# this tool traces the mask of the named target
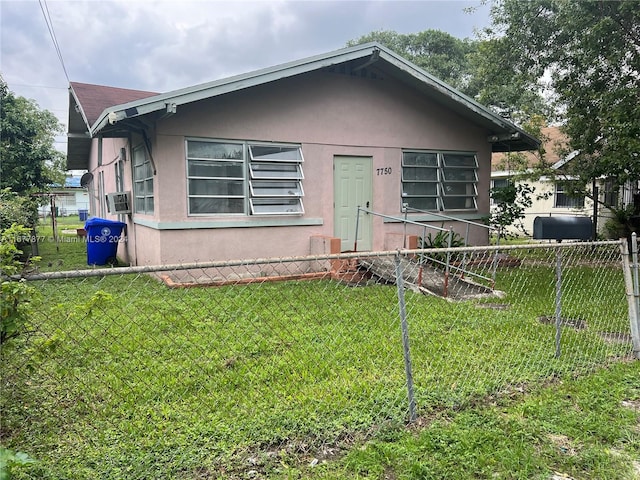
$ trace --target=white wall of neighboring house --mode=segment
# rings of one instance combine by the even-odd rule
[[[89,210],[89,196],[86,190],[82,189],[83,190],[75,190],[55,191],[50,193],[55,199],[55,205],[58,209],[58,216],[63,216],[78,215],[80,210]],[[46,204],[39,207],[39,215],[42,217],[49,217],[51,214],[51,205],[48,199]]]
[[[534,187],[535,191],[532,195],[532,206],[525,210],[522,222],[526,235],[513,225],[507,229],[509,233],[520,236],[533,236],[533,224],[536,217],[541,216],[558,216],[565,215],[590,217],[593,221],[593,212],[594,208],[593,201],[589,198],[584,198],[583,206],[575,206],[575,202],[563,196],[562,191],[557,188],[555,182],[549,179],[542,178],[536,181],[527,180],[522,182]],[[638,186],[630,183],[623,186],[615,193],[610,192],[605,181],[601,181],[598,186],[600,203],[598,207],[597,229],[600,234],[604,234],[607,221],[613,216],[611,210],[603,205],[615,201],[620,206],[628,205],[633,203],[633,196],[638,190]],[[491,175],[491,186],[501,185],[513,175],[509,172],[503,171],[494,171]],[[496,208],[492,200],[491,206],[492,210]]]
[[[529,180],[523,182],[535,188],[535,192],[532,196],[533,205],[525,210],[525,216],[521,223],[530,237],[533,233],[533,224],[536,216],[557,216],[564,215],[593,217],[594,204],[592,200],[584,197],[584,203],[579,206],[558,192],[555,182],[550,179],[541,178],[535,181]],[[599,234],[605,234],[607,221],[613,216],[611,210],[604,205],[614,205],[621,207],[634,204],[634,196],[640,192],[640,182],[628,182],[615,190],[615,182],[603,178],[597,182],[598,190],[598,208],[597,229]],[[561,174],[564,166],[569,162],[580,162],[579,152],[573,152],[568,155],[562,153],[567,150],[568,142],[558,126],[544,127],[541,132],[544,143],[545,161]],[[506,180],[515,176],[515,170],[510,170],[509,157],[497,152],[492,158],[491,187],[503,185]],[[540,161],[539,155],[534,152],[523,152],[527,167],[534,168]],[[514,227],[510,227],[509,232],[517,235],[524,236],[522,232]],[[491,210],[495,209],[495,205],[491,199]]]
[[[556,185],[553,181],[542,178],[536,181],[522,181],[535,189],[531,196],[532,202],[532,206],[525,209],[522,224],[526,234],[520,229],[513,226],[506,228],[510,234],[521,236],[533,236],[533,226],[535,218],[539,216],[583,216],[592,217],[593,209],[593,203],[591,199],[585,197],[582,203],[576,199],[566,197],[561,190],[557,189]],[[501,181],[508,180],[511,176],[510,172],[499,171],[491,173],[492,187],[499,185]],[[491,206],[492,210],[496,208],[492,201]]]

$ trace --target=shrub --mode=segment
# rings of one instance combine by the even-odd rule
[[[633,205],[629,205],[623,208],[612,209],[613,217],[607,220],[604,227],[606,236],[611,239],[630,238],[632,232],[636,230],[634,223],[635,215],[635,209]],[[640,233],[637,230],[636,233]]]
[[[19,256],[23,253],[17,246],[21,240],[30,234],[30,229],[15,223],[8,228],[0,230],[0,277],[1,281],[0,288],[0,345],[4,345],[6,341],[17,336],[21,328],[26,322],[30,313],[29,302],[36,293],[35,289],[26,283],[24,279],[16,279],[12,277],[22,272],[26,264],[20,261]],[[37,258],[31,260],[36,262]]]
[[[31,229],[36,226],[38,218],[38,204],[32,197],[19,195],[8,188],[0,190],[0,232],[9,228],[14,224],[23,225]]]
[[[23,452],[16,452],[0,447],[0,480],[7,480],[12,479],[15,468],[30,464],[36,461],[27,454]]]
[[[451,235],[451,248],[465,246],[465,241],[463,237],[456,232],[448,231],[440,231],[434,236],[430,233],[425,237],[419,239],[420,248],[428,249],[441,248],[449,248],[449,239]],[[423,260],[430,261],[436,264],[446,263],[447,253],[433,253],[424,256]],[[455,260],[457,255],[452,253],[450,260]]]

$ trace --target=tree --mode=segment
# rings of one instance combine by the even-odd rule
[[[587,194],[591,183],[601,177],[614,178],[620,185],[629,180],[640,181],[640,11],[637,1],[589,1],[545,0],[494,0],[492,7],[492,28],[484,33],[501,47],[494,50],[495,62],[513,73],[514,84],[523,91],[537,89],[541,78],[548,77],[554,94],[553,105],[563,124],[562,128],[569,140],[567,152],[576,151],[581,156],[567,165],[564,173],[580,180]]]
[[[527,129],[526,125],[531,124],[532,117],[543,118],[545,125],[552,114],[552,109],[543,96],[544,86],[536,76],[531,74],[525,74],[517,69],[511,61],[504,61],[504,57],[509,58],[511,54],[508,43],[504,38],[486,38],[479,40],[477,49],[471,54],[469,60],[472,73],[470,80],[470,90],[476,92],[475,100]],[[535,134],[535,130],[528,133]]]
[[[2,77],[0,75],[0,189],[9,188],[16,193],[23,194],[45,190],[53,183],[64,183],[63,154],[54,148],[55,135],[63,131],[62,127],[55,116],[47,110],[41,110],[34,101],[13,94],[8,88]]]
[[[474,96],[477,92],[469,90],[471,85],[478,85],[470,81],[472,76],[470,56],[477,48],[477,42],[466,39],[462,40],[442,31],[436,30],[425,30],[425,31],[413,34],[401,34],[394,31],[374,31],[355,40],[348,41],[349,46],[375,41],[387,47],[412,62],[437,78],[470,96]]]
[[[5,230],[16,224],[22,225],[31,228],[35,227],[38,219],[37,200],[32,196],[19,195],[8,188],[0,190],[0,234]]]
[[[411,61],[429,73],[500,114],[509,118],[526,128],[526,123],[532,115],[548,117],[550,111],[548,104],[542,96],[540,88],[534,89],[528,88],[538,79],[532,76],[524,77],[501,62],[501,56],[507,53],[505,42],[500,38],[495,38],[489,32],[479,39],[460,39],[440,30],[428,30],[412,34],[401,34],[389,30],[372,32],[357,39],[347,42],[349,46],[374,41],[378,42]]]

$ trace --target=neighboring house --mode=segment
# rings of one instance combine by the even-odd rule
[[[546,163],[550,163],[552,169],[558,172],[555,179],[544,177],[534,180],[527,179],[521,181],[534,187],[535,191],[532,197],[533,205],[525,210],[525,217],[522,221],[522,225],[528,234],[532,236],[535,217],[540,216],[557,216],[562,215],[587,216],[594,220],[594,204],[592,200],[584,196],[573,196],[569,194],[571,190],[570,185],[572,180],[570,176],[561,174],[564,166],[571,162],[580,161],[580,156],[577,151],[561,157],[559,153],[566,147],[567,141],[558,127],[547,127],[542,130],[542,135],[547,139],[544,145]],[[597,182],[599,204],[597,217],[594,224],[598,231],[602,234],[606,222],[611,216],[611,211],[608,207],[618,207],[633,204],[639,185],[629,182],[620,189],[615,188],[615,183],[611,179],[603,178]],[[506,186],[518,173],[517,168],[510,168],[507,156],[501,152],[493,155],[492,161],[491,188]],[[530,167],[535,166],[540,159],[534,152],[524,152],[526,164]],[[522,231],[513,227],[509,229],[512,233],[523,235]]]
[[[89,211],[89,196],[87,190],[80,185],[80,177],[69,176],[66,177],[64,186],[53,186],[46,195],[49,200],[46,204],[39,207],[39,215],[45,217],[51,215],[52,198],[59,216],[78,215],[80,211]]]
[[[462,232],[466,228],[454,219],[477,220],[489,214],[490,159],[493,152],[537,149],[539,142],[527,133],[379,44],[369,43],[229,78],[162,94],[75,83],[70,88],[68,169],[86,169],[94,176],[90,185],[92,215],[126,221],[128,241],[120,245],[119,257],[136,265],[293,256],[353,250],[358,205],[387,216],[360,214],[357,250],[389,250],[403,246],[405,231],[400,221],[403,203],[426,212],[409,214],[409,219],[441,226],[442,220],[427,211],[439,211],[455,218],[445,223]],[[118,216],[108,213],[107,194],[131,191],[131,213]],[[470,243],[487,244],[487,230],[475,226],[470,233]]]

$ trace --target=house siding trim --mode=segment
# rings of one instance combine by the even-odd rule
[[[320,218],[296,219],[289,218],[257,219],[253,218],[249,220],[233,221],[222,221],[218,220],[206,221],[196,221],[160,222],[139,218],[135,218],[132,223],[157,230],[181,230],[204,229],[215,229],[238,228],[293,226],[316,226],[324,224],[324,220]]]

